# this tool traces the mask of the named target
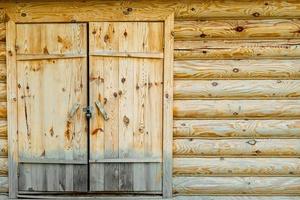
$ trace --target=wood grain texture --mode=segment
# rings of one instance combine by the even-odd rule
[[[5,102],[7,101],[7,86],[6,82],[2,81],[0,81],[0,101]]]
[[[274,38],[299,38],[300,34],[299,30],[300,22],[298,19],[276,19],[272,20],[226,20],[190,21],[176,21],[174,28],[175,40],[192,40],[215,39],[222,39],[226,38],[239,39],[245,39],[252,38],[250,39],[267,38],[269,39]]]
[[[300,186],[300,177],[174,177],[173,189],[175,194],[184,194],[188,195],[203,194],[219,194],[217,195],[226,194],[250,194],[252,195],[259,194],[263,195],[267,193],[269,195],[274,194],[280,195],[291,194],[295,195],[300,194],[299,190]]]
[[[82,108],[87,105],[87,62],[86,58],[71,58],[69,59],[51,59],[23,61],[17,61],[17,72],[18,94],[17,98],[18,114],[17,113],[19,159],[34,159],[41,160],[45,158],[50,159],[83,161],[87,162],[87,122]],[[77,54],[86,54],[87,50],[86,31],[86,24],[65,24],[18,24],[16,41],[18,48],[18,53],[31,55],[32,54],[38,55],[43,54],[47,55],[68,53]],[[87,191],[87,165],[74,165],[66,163],[63,165],[48,163],[39,164],[33,163],[19,165],[19,190],[32,191],[75,191],[82,192]],[[70,113],[74,105],[79,104],[78,110],[70,117]]]
[[[0,41],[0,61],[2,61],[2,62],[6,60],[6,42]]]
[[[7,119],[3,119],[1,120],[0,121],[0,138],[7,138]]]
[[[8,175],[8,159],[3,157],[4,158],[0,158],[0,177],[7,177]]]
[[[0,23],[0,41],[5,42],[6,40],[6,24],[4,23]]]
[[[294,99],[294,98],[298,99],[300,96],[300,80],[178,80],[174,82],[174,98],[177,99]]]
[[[4,176],[5,177],[0,177],[0,192],[3,193],[8,193],[8,177]]]
[[[228,138],[232,137],[237,138],[275,138],[300,137],[300,120],[174,120],[173,137],[185,137],[194,138],[198,137],[205,138]]]
[[[6,38],[7,48],[6,61],[8,66],[7,71],[7,94],[8,92],[7,99],[7,112],[9,113],[7,118],[8,136],[9,150],[8,154],[9,172],[9,198],[16,198],[18,191],[18,132],[17,121],[18,117],[17,98],[17,76],[16,53],[16,24],[12,21],[6,22]]]
[[[71,23],[67,25],[63,24],[47,23],[49,24],[19,24],[16,29],[17,33],[16,47],[18,55],[25,55],[23,54],[32,55],[48,55],[77,54],[81,55],[86,53],[86,37],[86,33],[85,24],[81,23],[82,24]]]
[[[177,79],[240,79],[238,80],[245,79],[300,79],[300,62],[297,60],[275,60],[277,61],[265,59],[267,60],[182,60],[174,62],[174,78]]]
[[[0,157],[6,158],[8,155],[8,142],[6,138],[1,138],[0,141]]]
[[[182,118],[221,119],[227,118],[238,119],[268,119],[277,118],[275,119],[286,118],[291,119],[300,117],[300,100],[175,100],[174,103],[173,113],[175,118]]]
[[[295,176],[299,176],[300,172],[300,158],[175,158],[173,166],[173,175],[182,177],[189,176],[230,176],[228,177],[237,176]]]
[[[5,102],[0,102],[0,119],[6,119],[7,117],[7,103]]]
[[[262,156],[266,157],[269,156],[295,157],[300,155],[299,139],[284,139],[286,140],[278,139],[220,139],[216,140],[200,139],[174,139],[173,146],[173,153],[175,157],[192,156],[212,156],[233,157]]]
[[[100,112],[97,112],[91,122],[91,159],[101,160],[105,159],[116,160],[124,159],[125,162],[117,163],[92,164],[91,172],[92,176],[91,187],[92,191],[100,191],[159,192],[162,190],[162,168],[160,163],[131,163],[126,161],[132,159],[144,159],[156,157],[162,159],[162,121],[163,63],[162,59],[122,57],[111,56],[99,54],[91,57],[90,90],[91,97],[90,104],[94,105],[97,100],[103,104],[108,116],[109,120],[104,120]],[[90,51],[92,55],[96,52],[102,51],[117,54],[120,52],[135,52],[142,53],[163,52],[163,24],[159,22],[96,22],[90,24]]]
[[[77,1],[70,4],[63,2],[29,2],[7,3],[2,5],[2,7],[8,10],[8,16],[18,22],[26,22],[33,21],[37,22],[54,21],[89,21],[86,19],[91,19],[96,21],[105,20],[111,20],[116,19],[121,20],[128,19],[126,20],[141,19],[148,19],[155,16],[156,18],[161,16],[165,13],[169,13],[174,12],[177,19],[184,19],[231,18],[248,18],[252,19],[259,18],[295,18],[299,17],[298,10],[300,6],[299,2],[295,0],[286,0],[282,1],[278,0],[274,0],[266,2],[261,0],[248,0],[237,2],[233,0],[224,1],[220,0],[214,1],[208,1],[200,2],[196,0],[182,1],[178,0],[174,1],[172,0],[164,1],[154,0],[150,2],[146,0],[138,1],[107,1]],[[103,15],[98,15],[99,11]],[[49,14],[44,15],[45,11]]]
[[[6,73],[7,71],[6,66],[6,62],[2,60],[1,62],[0,60],[0,81],[5,81],[6,79],[7,74]]]
[[[164,72],[163,83],[163,114],[162,118],[163,122],[163,178],[163,198],[170,198],[173,196],[172,185],[173,180],[172,177],[172,164],[173,160],[172,151],[173,133],[172,135],[173,117],[173,58],[174,38],[172,34],[172,31],[174,27],[174,14],[170,14],[165,22],[164,33],[164,50],[165,56],[163,74]]]
[[[294,39],[289,40],[222,40],[188,41],[175,41],[174,50],[174,56],[176,60],[199,59],[249,59],[253,58],[258,59],[274,58],[279,59],[292,59],[300,57],[300,40]]]

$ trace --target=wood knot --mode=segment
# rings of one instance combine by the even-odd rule
[[[46,46],[43,48],[43,53],[45,54],[49,54],[49,52]]]
[[[123,77],[122,79],[121,79],[122,84],[123,83],[127,80]]]
[[[118,92],[119,96],[123,95],[122,94],[122,91],[121,90]]]
[[[239,69],[238,68],[234,68],[233,71],[235,73],[239,72]]]
[[[21,13],[22,18],[23,17],[26,17],[28,15],[25,13]]]
[[[92,34],[96,34],[96,30],[94,30],[93,29]]]
[[[123,35],[125,36],[123,37],[127,37],[128,33],[125,31]]]
[[[206,51],[202,51],[203,54],[206,54],[208,52]]]
[[[255,17],[259,17],[261,15],[257,12],[254,12],[252,15]]]
[[[233,112],[233,115],[236,116],[239,114],[237,112]]]
[[[212,86],[217,86],[219,84],[216,82],[212,82]]]
[[[49,131],[51,136],[55,135],[54,134],[54,131],[52,126]]]
[[[165,94],[165,96],[168,100],[169,97],[169,94]]]
[[[118,92],[114,92],[113,95],[115,97],[117,97],[118,94],[116,93]]]
[[[191,9],[191,11],[195,11],[196,10],[193,6]]]
[[[108,103],[107,102],[107,98],[102,99],[104,100],[104,104]]]
[[[139,132],[141,133],[144,133],[145,127],[143,123],[142,123],[139,128]]]
[[[12,56],[13,54],[11,50],[8,51],[9,56]]]
[[[129,122],[130,122],[129,118],[125,115],[123,118],[123,121],[126,126],[128,126]]]
[[[200,35],[201,38],[205,38],[207,35],[203,33],[201,34]]]
[[[108,42],[109,38],[108,34],[107,36],[106,34],[104,37],[104,42]]]
[[[247,143],[251,145],[255,145],[257,143],[256,140],[253,139],[246,142]]]
[[[238,32],[241,32],[245,29],[243,27],[239,26],[238,26],[234,29]]]
[[[129,15],[133,10],[133,9],[129,7],[130,8],[128,8],[125,10],[123,12],[124,15]]]

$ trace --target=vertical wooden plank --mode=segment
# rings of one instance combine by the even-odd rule
[[[173,48],[174,38],[172,34],[173,29],[174,25],[174,14],[171,14],[166,18],[164,26],[164,59],[164,84],[163,107],[163,198],[172,198],[172,138],[173,132],[172,134],[173,126]]]
[[[104,77],[105,79],[104,72],[104,59],[90,56],[90,74],[89,78],[90,90],[90,105],[95,106],[95,101],[98,100],[104,104]],[[90,120],[90,160],[99,160],[104,159],[104,132],[105,128],[104,125],[104,121],[101,115],[98,110],[95,110],[94,115],[95,120]],[[90,191],[104,191],[104,164],[94,164],[90,163]],[[93,25],[91,25],[91,30],[93,29]],[[92,35],[89,36],[92,37]]]
[[[6,25],[6,46],[7,44],[6,50],[7,72],[7,112],[8,120],[8,145],[9,149],[8,153],[9,171],[9,198],[16,198],[18,190],[18,151],[17,122],[16,124],[17,118],[17,89],[16,54],[15,48],[16,34],[16,26],[13,21],[9,21]]]
[[[104,69],[106,77],[104,81],[104,96],[107,100],[105,105],[105,109],[108,115],[109,120],[105,122],[104,144],[105,146],[104,154],[104,158],[119,158],[119,138],[118,134],[119,130],[119,112],[118,83],[119,63],[118,58],[103,58],[105,61],[105,69]],[[105,164],[104,173],[105,176],[104,181],[104,190],[109,191],[119,191],[119,164]]]
[[[108,58],[102,58],[104,61],[104,96],[107,100],[104,106],[110,120],[105,121],[104,140],[104,158],[119,158],[119,98],[118,94],[119,86],[119,59],[107,57]],[[105,164],[104,169],[104,191],[119,191],[119,164]],[[106,32],[101,33],[103,40],[98,41],[103,43],[103,50],[113,50],[118,48],[119,37],[115,37],[119,34],[119,29],[118,24],[104,22],[105,26],[107,26]]]
[[[146,140],[145,149],[145,157],[151,157],[162,158],[162,151],[163,133],[162,135],[163,127],[163,114],[162,116],[163,108],[162,98],[163,94],[163,60],[157,59],[146,59],[145,62],[145,67],[147,67],[149,71],[149,76],[147,104],[146,108],[148,108],[146,119],[148,123],[148,130],[146,135],[145,133],[145,142]],[[149,31],[147,36],[149,43],[147,51],[156,52],[163,52],[163,40],[164,38],[163,23],[151,22],[153,23],[148,23]],[[161,191],[162,187],[162,176],[161,178],[162,170],[161,163],[146,163],[148,169],[147,186],[147,190],[154,191]]]
[[[119,58],[119,79],[118,77],[119,84],[119,158],[128,158],[132,157],[133,151],[133,112],[134,95],[133,91],[134,85],[134,77],[133,75],[136,59],[126,58]],[[138,31],[136,22],[127,22],[123,23],[119,23],[120,38],[119,43],[119,52],[131,52],[137,49],[137,39],[136,35]],[[120,172],[119,189],[121,191],[132,191],[133,186],[132,165],[131,163],[120,164],[119,174]]]
[[[90,56],[90,72],[89,79],[90,89],[89,93],[90,97],[90,105],[95,107],[95,101],[99,100],[102,104],[106,104],[104,91],[105,87],[104,82],[107,82],[104,70],[106,66],[105,58]],[[95,108],[94,115],[90,122],[90,160],[99,160],[104,159],[105,155],[105,123],[101,114],[97,108]],[[91,22],[89,25],[89,43],[90,53],[92,53],[99,48],[104,48],[115,43],[108,42],[112,40],[104,40],[104,38],[107,38],[106,34],[111,36],[113,27],[106,23],[95,23]],[[104,179],[105,175],[104,170],[104,164],[96,163],[94,164],[90,163],[90,191],[104,191]]]
[[[97,57],[91,56],[91,67],[92,73],[97,73],[92,75],[93,82],[98,82],[92,84],[90,89],[91,93],[90,100],[91,105],[95,106],[95,101],[97,100],[101,101],[108,115],[109,120],[104,122],[103,117],[97,110],[92,120],[91,125],[91,159],[98,160],[106,158],[111,159],[119,157],[119,140],[118,136],[119,128],[119,83],[119,58],[107,57]],[[118,23],[102,22],[97,22],[93,23],[90,23],[90,52],[91,54],[96,51],[117,51],[119,47],[119,28]],[[91,185],[94,191],[119,191],[119,164],[99,164],[93,164],[94,165],[91,169],[96,171],[91,171],[91,175],[95,176]],[[96,172],[100,172],[100,174],[96,174]]]
[[[133,81],[134,84],[132,88],[134,97],[133,102],[133,117],[132,121],[133,125],[133,152],[132,156],[135,158],[143,158],[145,153],[144,145],[145,123],[145,116],[146,112],[145,110],[146,90],[148,82],[147,78],[148,74],[147,70],[145,70],[143,60],[145,59],[135,59],[132,73],[134,74]],[[146,191],[146,176],[145,167],[144,163],[132,163],[133,172],[133,191]],[[133,46],[136,48],[132,51],[139,52],[144,52],[144,48],[147,46],[146,43],[147,38],[146,36],[148,31],[147,27],[147,23],[141,23],[136,23],[135,29],[133,33],[135,38]]]
[[[145,113],[145,99],[146,97],[145,88],[147,88],[147,72],[144,71],[145,67],[143,67],[143,59],[138,59],[139,63],[134,67],[134,88],[133,86],[134,94],[133,118],[134,128],[133,148],[134,154],[133,152],[135,158],[144,158],[144,143],[145,121],[144,117]],[[133,166],[133,191],[146,191],[146,176],[145,167],[144,163],[134,163]]]

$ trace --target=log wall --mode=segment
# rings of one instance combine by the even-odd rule
[[[224,13],[222,8],[226,2],[218,4],[220,11],[215,18],[208,19],[199,17],[197,20],[180,18],[175,21],[174,78],[174,127],[173,154],[174,158],[173,169],[173,194],[182,195],[294,195],[300,194],[299,161],[300,151],[300,103],[299,99],[300,63],[300,20],[292,16],[272,16],[272,18],[248,17],[237,19]],[[275,6],[274,1],[256,1],[257,5],[261,5],[261,9],[269,5]],[[249,2],[241,7],[252,9],[253,5]],[[219,18],[222,12],[225,19]],[[233,5],[232,12],[237,10]]]
[[[6,109],[5,21],[9,19],[1,9],[7,9],[11,16],[26,22],[42,20],[75,22],[78,16],[88,18],[99,12],[117,19],[125,14],[138,15],[139,11],[160,12],[175,12],[174,85],[174,172],[173,190],[175,195],[300,195],[299,145],[300,141],[300,39],[300,2],[296,0],[247,0],[243,1],[227,0],[215,0],[201,1],[197,0],[181,1],[177,0],[161,1],[104,1],[100,3],[93,1],[77,1],[70,6],[66,2],[34,3],[20,3],[13,5],[0,3],[0,116],[0,192],[7,192],[7,132]],[[240,199],[240,197],[226,197],[226,199]]]

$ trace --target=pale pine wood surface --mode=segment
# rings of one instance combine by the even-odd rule
[[[177,22],[177,24],[185,24],[189,30],[186,36],[180,36],[185,40],[198,40],[202,32],[193,31],[198,24],[209,26],[205,30],[206,38],[230,38],[236,36],[237,39],[248,38],[272,38],[272,40],[264,45],[275,42],[276,44],[276,38],[281,38],[298,37],[296,32],[292,32],[297,29],[291,22],[298,21],[293,19],[284,20],[284,18],[296,18],[299,14],[299,3],[296,1],[231,1],[213,2],[209,1],[205,2],[194,1],[178,2],[171,1],[167,2],[158,2],[154,1],[150,3],[141,1],[124,4],[110,1],[104,3],[102,7],[99,3],[76,2],[72,8],[67,3],[63,2],[43,3],[45,2],[27,3],[18,3],[16,7],[11,7],[19,11],[16,15],[19,20],[28,21],[40,21],[44,20],[65,21],[79,20],[86,19],[92,16],[107,16],[113,19],[124,16],[128,8],[132,8],[133,12],[129,12],[131,20],[138,15],[139,11],[150,8],[150,13],[156,10],[159,12],[167,12],[174,9],[176,19],[192,19],[215,18],[211,21],[201,22],[194,21],[186,22]],[[299,79],[298,60],[291,60],[295,54],[289,50],[288,55],[292,55],[287,59],[284,55],[286,54],[285,50],[269,50],[263,51],[264,54],[259,56],[255,53],[262,51],[256,48],[248,48],[254,52],[248,54],[242,51],[243,55],[234,54],[227,54],[226,58],[234,59],[239,58],[253,58],[270,56],[270,60],[191,60],[175,61],[175,78],[194,79],[247,79],[251,80],[260,79]],[[274,112],[272,118],[271,114],[269,120],[259,120],[247,122],[241,122],[234,117],[227,121],[216,120],[216,122],[206,121],[212,119],[198,120],[193,127],[199,123],[199,127],[193,129],[188,133],[188,137],[210,137],[213,135],[231,137],[255,137],[277,137],[297,137],[297,119],[290,119],[288,115],[282,121],[272,121],[277,119]],[[201,197],[177,197],[181,199],[261,199],[296,199],[299,197],[223,197],[214,197],[205,196]],[[5,53],[5,43],[1,38],[0,49],[1,69],[5,69],[5,63],[4,59]],[[200,59],[215,59],[214,55],[220,55],[219,59],[226,54],[216,52],[210,57],[199,56]],[[216,23],[224,25],[217,28],[223,32],[214,31],[209,24]],[[6,107],[3,103],[2,117],[4,121],[6,117]],[[240,32],[236,30],[237,25],[243,25],[244,29]],[[240,20],[242,18],[252,19],[249,24],[243,24],[246,20]],[[286,59],[273,61],[274,56]],[[5,79],[6,75],[0,71],[0,77]],[[260,35],[253,34],[252,30],[260,32]],[[239,20],[230,21],[224,21],[225,18],[231,20],[235,18]],[[101,9],[107,14],[99,15]],[[230,30],[223,31],[223,27],[229,27]],[[91,8],[95,8],[96,12],[91,12]],[[276,18],[269,21],[264,18]],[[56,6],[56,9],[51,9],[51,6]],[[180,131],[186,132],[186,127],[184,131],[180,127]],[[180,135],[180,137],[187,137],[187,135]],[[185,124],[190,122],[187,118]],[[208,123],[207,128],[203,123]],[[71,11],[65,14],[65,10]],[[288,30],[293,30],[290,32],[285,32]],[[268,106],[272,106],[272,101]],[[146,17],[150,15],[147,12]],[[48,11],[47,15],[43,14]],[[265,109],[261,107],[258,109]],[[193,194],[200,194],[196,192]]]
[[[96,115],[91,121],[91,158],[95,160],[107,159],[132,158],[152,158],[150,157],[162,158],[162,94],[163,80],[162,59],[132,58],[110,56],[95,52],[110,52],[115,54],[121,52],[128,54],[141,52],[144,53],[162,52],[163,30],[162,23],[150,22],[152,23],[142,22],[102,22],[90,23],[90,50],[91,54],[90,93],[91,93],[90,104],[93,106],[98,99],[104,106],[109,118],[106,122],[100,112],[96,111]],[[161,163],[107,163],[103,164],[91,164],[91,179],[91,190],[96,191],[161,191],[162,186],[161,179]]]
[[[71,160],[87,160],[87,137],[85,116],[82,109],[86,104],[87,96],[86,74],[87,66],[87,62],[85,58],[69,59],[47,59],[27,61],[17,61],[18,89],[18,123],[19,155],[20,159],[35,159],[40,160],[44,159]],[[69,53],[76,54],[86,53],[86,26],[83,24],[22,24],[17,26],[17,52],[23,55],[45,55]],[[20,165],[19,190],[40,191],[87,191],[87,166],[83,165],[69,165],[22,163]],[[81,107],[73,117],[68,116],[74,104],[79,103]]]

